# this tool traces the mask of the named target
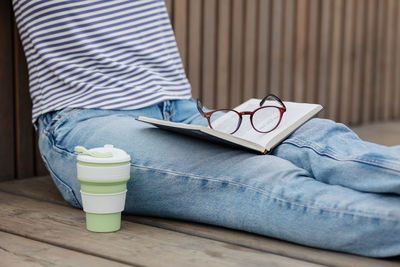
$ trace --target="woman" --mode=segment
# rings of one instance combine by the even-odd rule
[[[381,257],[400,255],[400,146],[386,147],[362,141],[344,125],[321,119],[314,119],[305,124],[275,149],[271,155],[261,156],[158,130],[134,119],[139,115],[178,122],[206,125],[206,121],[196,109],[196,103],[191,99],[190,86],[184,73],[167,13],[162,0],[132,1],[65,1],[13,0],[14,11],[27,59],[30,78],[30,91],[33,104],[33,122],[39,133],[40,151],[54,181],[65,199],[75,207],[81,207],[80,186],[76,176],[76,154],[72,151],[77,144],[90,148],[111,144],[128,152],[131,156],[131,174],[125,211],[134,214],[183,219],[234,228],[312,246],[369,256]]]

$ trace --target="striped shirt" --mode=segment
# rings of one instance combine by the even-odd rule
[[[141,108],[155,104],[165,100],[178,99],[187,99],[191,97],[191,89],[183,68],[172,29],[163,0],[29,0],[13,0],[14,13],[27,60],[29,75],[30,93],[33,105],[32,110],[32,119],[33,123],[42,114],[68,107],[128,110]]]

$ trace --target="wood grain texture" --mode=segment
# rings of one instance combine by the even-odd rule
[[[395,59],[396,57],[394,69],[395,75],[394,87],[393,106],[393,110],[394,118],[399,118],[400,116],[400,74],[399,76],[400,70],[400,53],[399,49],[395,49],[394,55]],[[396,30],[397,28],[396,35],[396,42],[395,47],[398,48],[400,47],[400,17],[399,19],[400,13],[400,2],[396,0],[395,4],[396,4],[395,10],[396,8]]]
[[[132,217],[130,216],[126,219],[141,223],[156,226],[173,231],[177,231],[188,234],[234,244],[239,244],[244,246],[262,251],[269,252],[276,254],[327,266],[354,267],[352,266],[369,267],[384,266],[391,267],[399,266],[400,262],[399,258],[391,259],[376,259],[330,251],[302,246],[296,244],[243,232],[212,226],[188,222],[147,217]]]
[[[395,87],[395,76],[400,74],[400,73],[395,73],[395,50],[398,50],[400,48],[395,46],[396,37],[396,33],[397,27],[400,27],[397,23],[396,10],[396,3],[399,0],[387,0],[386,29],[386,40],[384,52],[385,52],[385,63],[386,67],[384,75],[384,84],[382,100],[382,104],[383,108],[382,113],[382,119],[386,121],[390,119],[394,118],[393,113],[393,103]]]
[[[31,120],[32,116],[31,108],[32,104],[30,98],[29,92],[28,73],[26,61],[15,23],[13,28],[14,58],[14,88],[15,96],[14,94],[15,112],[15,137],[16,169],[15,178],[25,178],[35,176],[34,156],[33,158],[35,148],[34,131]]]
[[[203,11],[204,9],[203,18],[203,43],[202,47],[203,51],[202,74],[202,98],[205,105],[211,107],[215,107],[215,103],[216,87],[215,83],[216,73],[216,42],[217,8],[217,0],[204,0],[203,5]]]
[[[306,61],[307,63],[306,78],[305,93],[306,97],[305,98],[306,102],[311,103],[317,103],[318,99],[318,89],[317,85],[319,73],[318,65],[319,61],[319,51],[320,47],[318,46],[320,35],[319,31],[320,29],[320,6],[321,2],[318,0],[309,0],[308,22],[307,26],[308,30],[307,37],[307,57]]]
[[[342,70],[342,60],[343,38],[343,29],[344,23],[343,18],[344,12],[344,8],[345,0],[332,0],[333,7],[332,36],[332,43],[330,65],[330,74],[331,72],[329,83],[328,104],[327,108],[328,114],[328,118],[335,120],[337,120],[339,116],[339,96],[341,92],[340,87],[342,76],[341,78]]]
[[[216,57],[217,61],[216,65],[216,104],[215,108],[225,108],[229,107],[229,99],[230,77],[230,54],[231,44],[230,40],[231,36],[231,12],[230,14],[231,6],[231,0],[219,0],[218,3],[217,26],[217,46]]]
[[[174,31],[178,47],[182,61],[184,69],[187,70],[187,31],[188,19],[187,15],[188,5],[188,0],[174,0],[173,7],[173,23]]]
[[[30,198],[39,199],[44,201],[56,203],[62,205],[68,206],[68,203],[65,201],[52,180],[51,176],[40,176],[38,177],[34,177],[30,179],[22,179],[12,180],[0,183],[0,190],[6,192],[26,196]]]
[[[185,66],[189,64],[188,75],[193,85],[193,93],[195,97],[201,96],[210,108],[233,106],[250,97],[262,97],[269,92],[277,94],[286,100],[317,102],[325,106],[325,111],[320,116],[355,124],[366,121],[397,118],[400,111],[396,104],[398,92],[396,69],[398,59],[394,47],[397,47],[399,21],[396,0],[347,0],[327,1],[311,0],[228,0],[216,1],[206,0],[196,1],[170,0],[168,5],[174,10],[173,15],[186,18],[173,17],[178,41],[181,48],[186,39],[186,46],[182,49],[182,56]],[[188,13],[183,12],[185,4]],[[188,24],[178,26],[178,22]]]
[[[165,5],[167,9],[170,20],[173,21],[173,0],[165,0],[164,3],[165,1]]]
[[[281,94],[279,97],[286,100],[290,101],[294,99],[295,82],[294,75],[295,54],[294,51],[295,45],[295,41],[296,13],[296,0],[284,0],[284,18],[285,16],[283,35],[283,46],[282,44],[283,52],[282,66],[281,70],[282,76]]]
[[[385,28],[387,15],[387,11],[386,4],[387,0],[379,0],[377,7],[377,34],[376,36],[377,40],[377,44],[375,52],[376,59],[375,70],[375,80],[373,94],[373,120],[379,120],[383,118],[383,99],[385,85],[385,81],[384,76],[387,69],[385,58],[386,35],[387,29]]]
[[[289,257],[325,265],[332,266],[396,266],[396,262],[385,260],[374,259],[312,248],[302,246],[253,234],[203,224],[157,218],[138,216],[124,216],[125,220],[160,228],[185,234],[247,247],[261,251]],[[49,177],[37,177],[39,178],[11,181],[0,183],[0,190],[56,203],[67,205],[63,200]],[[371,128],[364,127],[356,130],[361,133],[372,133]],[[394,128],[395,124],[383,126],[393,131],[400,131],[400,127]],[[375,129],[380,129],[383,127],[375,127]]]
[[[317,81],[318,89],[318,98],[317,103],[318,103],[325,107],[325,110],[320,113],[319,117],[326,117],[327,111],[329,107],[328,100],[329,86],[329,82],[331,74],[331,64],[330,64],[332,56],[331,54],[332,42],[332,26],[333,22],[332,9],[332,1],[328,0],[329,1],[321,1],[321,5],[320,10],[321,13],[319,38],[319,54],[318,69],[319,69]]]
[[[308,9],[307,0],[296,0],[296,20],[295,24],[296,26],[295,55],[295,59],[294,68],[295,66],[294,75],[294,96],[293,100],[297,102],[304,102],[305,98],[307,70],[306,66],[307,46],[307,34],[308,30],[307,27]]]
[[[130,266],[124,264],[94,256],[70,250],[40,242],[27,238],[0,231],[0,251],[1,265],[6,266],[100,266],[117,266],[115,267]]]
[[[202,57],[202,2],[200,1],[193,0],[188,2],[189,6],[188,15],[190,19],[188,23],[188,52],[187,56],[188,62],[187,75],[192,87],[192,96],[196,99],[201,97],[201,90],[202,84],[201,75],[202,71],[201,67]]]
[[[259,4],[258,13],[258,32],[257,55],[257,68],[256,91],[255,95],[259,98],[264,98],[270,90],[269,84],[270,74],[270,63],[269,65],[270,57],[271,36],[272,14],[272,10],[271,6],[272,0],[260,0]]]
[[[376,76],[376,68],[377,60],[376,56],[377,34],[377,0],[368,0],[366,3],[366,17],[365,22],[367,27],[365,41],[365,56],[364,54],[365,62],[363,71],[365,79],[364,80],[362,103],[361,123],[365,123],[373,120],[373,112],[374,92]]]
[[[352,127],[352,130],[362,139],[366,141],[375,143],[387,146],[395,146],[400,145],[400,121],[396,120],[397,121],[393,121],[375,122],[370,124]]]
[[[280,0],[272,0],[271,9],[272,9],[271,18],[272,16],[271,24],[270,41],[271,39],[270,58],[270,67],[269,69],[270,73],[269,80],[269,92],[277,95],[281,95],[282,83],[281,85],[282,77],[282,73],[281,69],[283,56],[283,49],[282,42],[283,38],[284,8],[284,2]]]
[[[242,95],[243,77],[243,47],[244,43],[243,41],[244,35],[243,31],[244,19],[244,0],[232,0],[232,10],[231,23],[232,27],[231,36],[231,51],[230,58],[231,56],[230,71],[230,88],[229,97],[230,101],[229,104],[231,107],[235,107],[241,103],[243,99]]]
[[[344,3],[344,16],[343,20],[344,25],[343,40],[343,47],[341,67],[341,77],[338,90],[340,90],[340,93],[338,97],[338,109],[339,117],[338,115],[339,120],[347,124],[350,120],[350,113],[351,107],[353,100],[351,92],[353,91],[352,85],[353,81],[353,72],[354,60],[353,56],[355,48],[354,44],[355,22],[356,15],[355,11],[355,0],[346,0]]]
[[[364,93],[365,77],[363,70],[365,63],[366,40],[367,26],[366,20],[371,19],[367,17],[367,11],[366,4],[361,1],[356,1],[355,5],[354,46],[353,53],[354,61],[352,73],[353,73],[353,77],[351,86],[350,91],[352,101],[349,106],[349,123],[353,124],[358,124],[361,122],[362,108],[362,102],[364,97]]]
[[[233,266],[255,265],[298,266],[320,266],[311,263],[293,259],[223,242],[207,239],[150,226],[126,221],[122,222],[120,231],[112,233],[93,233],[85,230],[84,213],[80,210],[2,192],[0,196],[0,210],[2,217],[0,224],[0,230],[18,234],[28,238],[88,254],[105,258],[121,263],[137,265],[166,266],[181,266],[190,264],[192,266],[216,266],[220,265]]]
[[[15,133],[14,129],[15,125],[14,117],[15,115],[13,73],[13,32],[12,34],[13,25],[11,15],[11,1],[0,1],[0,8],[1,12],[0,21],[0,83],[1,84],[0,95],[1,104],[0,107],[0,119],[1,123],[0,132],[0,171],[1,169],[0,180],[12,179],[16,176],[15,169],[16,169],[15,162]]]
[[[243,94],[243,99],[246,100],[255,96],[255,85],[256,73],[255,69],[256,67],[257,35],[257,18],[258,12],[257,8],[258,4],[258,0],[245,0],[244,37],[244,53],[243,88],[242,86]]]

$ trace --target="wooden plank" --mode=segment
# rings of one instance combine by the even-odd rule
[[[388,120],[393,118],[392,105],[392,101],[394,94],[395,75],[400,75],[394,72],[395,68],[395,50],[398,50],[398,47],[395,47],[396,35],[396,26],[399,27],[399,25],[396,25],[396,2],[399,0],[387,0],[387,4],[386,27],[386,34],[385,38],[386,40],[384,54],[385,52],[385,67],[384,80],[385,80],[383,89],[382,104],[383,105],[382,116],[383,120]]]
[[[332,42],[331,59],[331,65],[330,72],[331,74],[329,84],[329,104],[327,107],[328,115],[329,119],[338,120],[339,100],[340,85],[341,75],[341,71],[343,40],[342,36],[343,30],[343,22],[344,0],[333,0],[333,5],[332,13],[333,19]]]
[[[257,249],[261,251],[271,252],[276,254],[327,266],[332,266],[351,267],[356,266],[360,267],[393,266],[399,266],[400,262],[400,258],[388,259],[377,259],[342,253],[319,249],[302,246],[278,240],[243,232],[236,231],[217,227],[187,222],[172,220],[168,220],[160,218],[142,217],[129,217],[135,221],[167,229],[197,236],[225,242],[232,244],[240,244],[246,247]]]
[[[204,0],[203,3],[204,7],[203,20],[203,35],[202,46],[203,50],[202,73],[202,98],[204,103],[207,107],[214,108],[216,103],[215,98],[215,93],[216,83],[215,79],[216,61],[216,30],[217,0]]]
[[[250,98],[255,97],[255,84],[256,74],[255,70],[256,64],[256,56],[257,46],[256,48],[257,40],[257,12],[257,8],[258,0],[246,0],[245,3],[245,15],[244,22],[245,20],[244,33],[244,42],[245,40],[244,49],[244,54],[243,87],[242,86],[243,94],[243,99],[246,100]]]
[[[16,149],[16,178],[25,178],[35,176],[34,159],[35,154],[34,147],[34,131],[31,120],[32,116],[31,110],[32,106],[29,93],[28,74],[26,61],[15,23],[13,29],[14,45],[14,69],[15,103],[15,127]]]
[[[390,261],[373,259],[307,247],[248,233],[208,225],[172,220],[139,216],[124,216],[124,219],[135,222],[161,228],[210,239],[238,245],[280,255],[331,266],[388,266],[392,265]],[[62,200],[61,195],[57,192],[55,187],[49,177],[37,177],[37,178],[4,182],[0,184],[0,190],[13,193],[62,204],[66,206],[66,202]],[[359,128],[355,129],[361,134],[374,132],[374,129],[388,129],[383,132],[392,132],[394,137],[400,130],[400,125],[393,123],[389,125],[382,125]]]
[[[353,79],[351,87],[352,96],[352,100],[349,112],[349,120],[352,125],[360,123],[362,114],[362,102],[364,95],[364,87],[366,76],[365,78],[363,70],[365,63],[366,37],[366,8],[367,2],[356,1],[355,14],[354,51],[353,49],[354,56],[353,75]]]
[[[28,71],[23,49],[19,37],[15,22],[13,18],[13,27],[12,36],[14,45],[13,54],[13,68],[9,66],[7,67],[14,72],[14,86],[15,120],[14,124],[15,130],[15,178],[26,178],[39,175],[48,175],[48,172],[42,160],[39,152],[37,143],[38,137],[32,126],[31,117],[31,108],[32,106],[29,92]],[[14,153],[12,149],[10,153]],[[13,119],[11,117],[6,119]]]
[[[19,236],[0,231],[0,251],[1,265],[6,266],[105,266],[130,266],[124,264],[94,256],[70,250],[40,242]]]
[[[231,51],[230,58],[231,56],[230,79],[230,90],[229,95],[230,99],[229,104],[232,107],[239,105],[243,100],[242,94],[243,76],[243,45],[244,27],[243,29],[244,19],[243,13],[244,7],[244,0],[232,0],[232,10],[231,23],[232,27],[231,42]]]
[[[284,19],[283,42],[282,46],[283,50],[283,56],[281,73],[282,75],[282,82],[281,89],[282,91],[280,97],[287,101],[292,101],[294,94],[294,80],[293,76],[294,72],[294,67],[293,69],[295,59],[294,58],[295,37],[296,31],[295,32],[296,4],[296,0],[283,0],[284,6],[284,13],[285,21]]]
[[[273,0],[271,8],[272,8],[272,15],[270,38],[271,42],[270,57],[270,66],[269,88],[269,92],[275,94],[279,96],[281,93],[281,85],[282,73],[281,69],[282,63],[282,42],[283,36],[284,10],[283,1],[279,0]]]
[[[328,108],[328,103],[329,81],[330,77],[331,43],[332,37],[331,33],[332,29],[332,16],[331,12],[332,6],[332,1],[329,0],[325,1],[321,1],[321,14],[319,24],[320,22],[320,32],[319,34],[320,38],[319,45],[318,78],[317,82],[318,86],[318,103],[322,105],[325,109],[319,115],[319,117],[325,117],[327,112],[326,111]]]
[[[271,28],[272,16],[271,14],[272,10],[271,6],[272,0],[262,0],[259,2],[258,17],[258,29],[257,60],[257,68],[256,91],[256,97],[261,98],[267,95],[270,90],[269,86],[270,68],[270,50],[271,38],[270,40],[271,32]]]
[[[365,48],[365,62],[363,71],[364,79],[363,93],[362,104],[361,123],[365,123],[371,121],[373,117],[373,111],[374,91],[376,75],[375,69],[376,67],[376,60],[377,28],[377,0],[369,0],[366,3],[366,17],[365,21],[366,25]]]
[[[230,32],[231,26],[230,22],[231,16],[230,9],[231,11],[231,0],[218,0],[217,33],[217,53],[216,57],[217,61],[216,72],[217,72],[216,79],[216,108],[225,108],[229,107],[229,103],[230,71],[230,54],[231,44],[230,39],[231,37]]]
[[[42,200],[68,206],[68,204],[63,198],[52,180],[50,176],[41,176],[39,177],[33,177],[29,179],[23,179],[13,180],[5,182],[0,182],[0,190],[7,192]]]
[[[352,127],[352,130],[362,139],[371,142],[383,145],[390,146],[400,145],[400,125],[399,121],[385,121],[383,122],[376,122],[369,124],[358,126]],[[400,263],[400,257],[399,260]]]
[[[187,11],[187,4],[188,6],[187,0],[174,0],[173,9],[173,19],[174,31],[177,43],[182,61],[184,69],[187,70],[187,26],[188,22]]]
[[[190,18],[188,22],[188,52],[187,56],[188,64],[187,74],[192,87],[192,96],[196,99],[201,97],[201,54],[202,56],[201,40],[202,30],[201,32],[202,22],[202,1],[189,1],[189,11],[188,17]]]
[[[376,121],[382,118],[383,114],[382,110],[383,106],[383,100],[382,93],[385,87],[385,83],[384,74],[386,70],[386,66],[384,52],[386,40],[385,41],[386,31],[386,20],[387,12],[385,4],[386,4],[386,0],[379,0],[377,8],[377,37],[376,58],[376,65],[375,72],[376,76],[375,81],[373,95],[373,115],[372,120]]]
[[[308,31],[307,38],[307,56],[306,60],[307,64],[305,93],[306,95],[305,101],[311,103],[317,103],[318,99],[318,91],[317,84],[319,72],[318,65],[319,46],[320,14],[320,0],[309,0],[308,22],[307,27]]]
[[[166,0],[164,1],[167,9],[170,20],[173,21],[173,0]]]
[[[306,68],[307,46],[307,29],[308,5],[308,0],[296,0],[296,41],[295,50],[294,79],[294,101],[299,102],[304,102],[305,98],[306,84],[306,74],[307,66]]]
[[[356,8],[354,0],[347,0],[344,4],[344,18],[343,47],[342,59],[341,68],[341,77],[338,90],[340,90],[339,98],[339,107],[337,112],[339,113],[339,121],[346,124],[350,121],[350,117],[351,105],[353,101],[352,96],[352,91],[355,89],[352,87],[353,79],[353,67],[354,63],[353,54],[355,50],[354,43],[354,38],[355,30],[354,26],[355,22],[355,8]]]
[[[1,169],[0,177],[0,181],[14,178],[16,174],[15,171],[15,150],[14,146],[15,142],[14,121],[14,99],[13,76],[13,47],[12,49],[13,35],[12,31],[13,25],[11,16],[12,12],[11,5],[11,1],[0,1],[0,51],[0,79],[1,83],[0,96],[1,101],[0,110],[0,120],[2,125],[0,128],[0,171]]]
[[[393,105],[394,109],[393,111],[395,119],[396,118],[400,118],[400,75],[398,75],[400,72],[400,51],[396,48],[394,57],[396,58],[396,65],[394,69],[395,73],[396,73],[395,77],[394,88]],[[399,19],[400,13],[400,5],[399,1],[396,1],[396,25],[397,32],[396,30],[396,43],[395,47],[397,48],[400,47],[400,17]]]
[[[0,222],[0,230],[21,235],[28,238],[88,254],[99,256],[122,263],[138,265],[167,266],[187,265],[196,266],[210,266],[227,265],[238,266],[251,265],[302,266],[318,266],[310,263],[259,251],[235,245],[189,235],[136,223],[123,221],[120,231],[112,233],[92,233],[84,229],[84,213],[79,210],[55,204],[6,193],[0,193],[0,211],[3,218]]]

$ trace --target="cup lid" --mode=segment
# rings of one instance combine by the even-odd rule
[[[120,149],[116,148],[115,149],[113,145],[107,144],[102,147],[87,149],[81,146],[76,146],[75,149],[76,152],[81,153],[77,157],[78,161],[90,163],[100,163],[98,164],[107,163],[114,163],[129,162],[131,158],[126,152]]]

